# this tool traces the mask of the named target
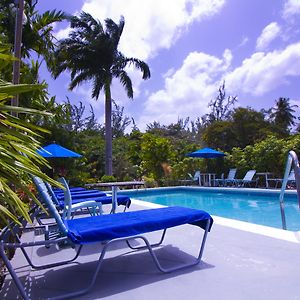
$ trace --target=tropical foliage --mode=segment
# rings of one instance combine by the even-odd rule
[[[9,219],[17,221],[17,216],[24,216],[29,222],[30,220],[28,213],[29,206],[19,198],[17,191],[21,190],[28,198],[37,203],[40,203],[28,186],[28,175],[32,174],[40,177],[56,185],[57,183],[42,173],[40,169],[41,166],[47,166],[46,161],[37,154],[36,150],[41,147],[38,141],[39,135],[37,132],[45,132],[45,130],[11,115],[12,111],[22,114],[29,114],[50,115],[45,112],[41,112],[27,108],[17,107],[13,107],[7,104],[11,96],[41,88],[40,86],[24,85],[13,85],[0,80],[0,134],[1,136],[0,143],[0,217],[4,223]]]
[[[294,108],[298,107],[296,106],[298,105],[291,105],[290,103],[290,99],[288,98],[280,97],[275,103],[274,107],[270,109],[270,119],[272,120],[278,131],[284,134],[288,134],[291,126],[295,125],[295,120],[296,118],[294,114],[295,112]]]
[[[243,176],[246,170],[270,171],[281,177],[288,150],[294,150],[300,154],[300,139],[295,108],[287,97],[279,97],[271,109],[258,111],[250,107],[238,107],[235,95],[226,95],[225,80],[216,91],[216,97],[208,103],[210,112],[203,116],[199,115],[196,120],[180,119],[171,124],[160,124],[156,119],[146,126],[145,132],[141,132],[133,119],[124,113],[124,107],[118,105],[112,98],[111,86],[113,79],[119,80],[124,87],[128,97],[133,98],[132,84],[127,68],[131,66],[142,72],[143,79],[150,78],[150,70],[146,63],[138,59],[125,57],[118,49],[125,22],[123,18],[117,23],[107,18],[103,24],[86,13],[70,18],[72,30],[68,38],[60,41],[55,45],[52,30],[53,22],[62,20],[67,16],[62,12],[51,11],[40,15],[35,10],[36,1],[26,1],[25,12],[28,22],[24,24],[21,72],[21,85],[13,86],[8,83],[11,79],[11,66],[14,59],[11,55],[13,31],[13,19],[12,0],[3,0],[0,5],[0,131],[1,137],[0,148],[0,218],[5,219],[23,215],[27,218],[28,204],[22,201],[17,193],[18,189],[24,191],[28,198],[37,201],[28,185],[28,174],[35,174],[55,184],[55,182],[42,173],[40,168],[47,172],[47,162],[38,156],[35,151],[41,144],[45,145],[54,141],[83,155],[81,159],[67,159],[51,161],[55,177],[59,175],[57,170],[65,169],[67,178],[75,185],[91,182],[139,179],[144,179],[149,186],[178,184],[180,179],[185,179],[188,173],[193,173],[197,170],[208,170],[220,174],[232,167],[238,167],[239,176]],[[71,72],[71,89],[89,80],[93,88],[91,96],[97,99],[102,91],[105,97],[105,125],[98,122],[92,107],[85,108],[84,101],[76,104],[70,99],[57,101],[55,95],[49,95],[46,82],[39,83],[39,69],[42,60],[47,62],[52,73],[56,78],[65,70]],[[226,152],[227,156],[223,159],[208,160],[188,158],[185,154],[205,146],[215,148]],[[20,108],[8,106],[11,96],[20,92]],[[19,118],[11,116],[10,111],[19,111]],[[31,56],[32,52],[39,54],[37,59]],[[54,52],[57,60],[49,59]]]
[[[52,10],[50,11],[46,11],[40,15],[36,9],[37,1],[27,0],[24,3],[24,12],[22,34],[22,57],[30,58],[32,56],[31,52],[34,52],[45,59],[49,65],[53,61],[52,56],[55,46],[55,38],[53,34],[53,24],[56,22],[60,22],[66,18],[66,14],[61,11]],[[14,0],[1,0],[0,7],[0,31],[5,40],[5,42],[11,45],[14,45],[15,23],[15,17],[16,9]]]

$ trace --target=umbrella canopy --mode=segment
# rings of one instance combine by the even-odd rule
[[[46,158],[78,158],[82,156],[82,155],[79,154],[70,150],[55,143],[54,143],[37,150],[37,153]]]
[[[209,148],[204,148],[188,154],[186,155],[190,157],[207,158],[216,158],[225,156],[226,154],[222,152]]]

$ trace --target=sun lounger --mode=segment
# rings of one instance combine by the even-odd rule
[[[96,242],[103,242],[103,247],[99,259],[95,266],[95,270],[91,282],[87,288],[62,295],[58,297],[59,299],[66,298],[73,298],[85,294],[91,290],[96,280],[97,275],[101,268],[106,252],[111,245],[121,241],[125,241],[129,247],[135,250],[143,249],[147,249],[151,255],[156,266],[161,272],[167,273],[198,264],[202,257],[207,235],[211,228],[213,220],[209,214],[204,211],[181,207],[166,207],[162,208],[112,214],[69,220],[63,220],[59,214],[49,195],[46,187],[41,184],[41,190],[49,211],[56,221],[61,233],[61,237],[46,241],[42,241],[22,243],[17,235],[16,243],[10,243],[7,234],[1,235],[0,248],[0,255],[19,291],[24,299],[29,299],[6,254],[6,250],[10,248],[20,248],[30,266],[37,269],[52,268],[56,266],[60,266],[73,261],[80,255],[81,250],[84,245]],[[185,224],[190,224],[198,227],[204,230],[198,256],[192,262],[167,269],[162,266],[152,248],[159,245],[163,242],[167,228],[179,226]],[[26,248],[40,245],[58,244],[63,242],[68,242],[76,246],[77,250],[74,257],[68,260],[37,266],[31,261],[26,251]],[[158,243],[151,245],[147,238],[143,234],[159,230],[163,231],[161,239]],[[140,241],[146,246],[133,247],[130,242],[133,240]]]
[[[235,179],[233,183],[234,183],[235,186],[239,187],[243,187],[247,186],[250,187],[253,183],[255,186],[256,187],[258,183],[258,179],[253,179],[255,175],[256,171],[257,170],[248,170],[243,179]]]
[[[63,177],[61,177],[60,179],[65,181],[64,185],[68,186],[70,194],[71,194],[72,198],[73,199],[88,198],[97,197],[106,196],[106,193],[102,191],[94,189],[93,190],[87,189],[80,187],[76,187],[70,188],[65,178]],[[65,196],[65,190],[59,189],[52,189],[52,186],[51,188],[51,194],[54,194],[57,200],[63,200]]]
[[[71,194],[67,183],[65,179],[63,177],[58,180],[63,184],[64,188],[65,186],[64,195],[63,216],[65,216],[69,219],[71,217],[72,209],[73,206],[81,206],[85,204],[85,201],[82,201],[86,199],[87,202],[94,201],[97,203],[101,203],[101,215],[102,213],[102,205],[107,204],[111,204],[112,208],[111,209],[111,213],[115,213],[116,207],[116,205],[124,205],[124,212],[129,205],[130,207],[131,201],[129,197],[124,195],[118,196],[117,195],[116,202],[115,204],[112,196],[91,197],[86,198],[82,199],[78,198],[73,200],[73,196]],[[93,215],[97,214],[92,211],[91,215]],[[79,200],[80,201],[81,200],[81,202],[73,203]]]
[[[84,198],[88,198],[97,197],[106,196],[106,193],[103,192],[98,190],[93,190],[89,191],[85,190],[87,191],[75,192],[70,192],[71,195],[73,199]],[[55,193],[55,195],[58,200],[62,200],[64,197],[64,193]]]
[[[86,191],[87,189],[83,187],[69,187],[69,188],[71,192]],[[53,188],[53,192],[56,194],[62,193],[65,192],[61,189],[57,188]]]
[[[292,188],[296,186],[295,174],[294,170],[291,170],[287,180],[287,187]],[[268,184],[271,186],[273,182],[275,188],[280,187],[277,185],[280,185],[281,186],[283,182],[283,178],[272,178],[268,179]]]
[[[227,178],[225,179],[219,178],[221,179],[216,179],[214,180],[215,186],[223,186],[232,185],[234,182],[237,170],[236,168],[233,168],[229,170]]]
[[[189,179],[181,180],[180,179],[180,183],[182,183],[186,185],[187,184],[194,184],[192,183],[200,184],[200,173],[201,175],[200,171],[196,171],[193,177],[192,174],[188,173]]]
[[[100,203],[103,205],[112,204],[112,196],[107,196],[105,193],[101,192],[96,196],[92,195],[84,195],[75,197],[67,191],[68,186],[65,180],[66,179],[62,179],[64,185],[65,183],[66,191],[65,189],[66,194],[64,198],[58,199],[50,185],[46,182],[45,184],[50,195],[52,200],[56,206],[63,210],[69,215],[70,211],[66,212],[67,210],[65,206],[65,198],[70,199],[71,205],[76,205],[76,210],[80,208],[80,204],[83,208],[88,201],[90,203],[95,202]],[[124,211],[131,206],[131,201],[129,197],[124,195],[117,195],[117,206],[124,206]],[[33,181],[37,187],[41,184],[42,180],[36,177],[33,177]],[[97,207],[97,205],[94,206]]]

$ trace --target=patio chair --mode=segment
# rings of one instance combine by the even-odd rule
[[[8,232],[17,232],[9,227],[5,228],[6,234],[1,234],[0,249],[0,256],[17,287],[21,295],[25,299],[30,299],[21,282],[7,257],[7,250],[20,248],[26,260],[31,267],[37,269],[53,268],[59,266],[72,262],[79,256],[83,246],[87,244],[98,242],[102,242],[103,246],[90,283],[87,288],[64,294],[59,296],[58,299],[67,298],[73,298],[85,294],[91,290],[95,282],[102,265],[107,250],[113,245],[121,241],[125,241],[128,246],[136,252],[136,250],[148,250],[153,259],[155,266],[162,272],[167,273],[198,264],[201,260],[205,245],[207,235],[214,221],[208,213],[200,210],[182,207],[168,207],[112,214],[67,220],[62,219],[52,201],[45,184],[41,182],[40,186],[40,191],[49,211],[56,221],[61,234],[61,236],[51,240],[43,241],[37,241],[22,243],[17,233],[16,236],[16,242],[10,243]],[[161,265],[152,247],[161,245],[163,241],[168,228],[179,226],[184,224],[188,224],[200,227],[204,231],[198,254],[193,261],[173,267],[167,269]],[[75,256],[71,259],[43,265],[37,265],[32,261],[27,253],[26,248],[30,247],[68,242],[74,245],[75,249]],[[155,244],[151,244],[143,234],[160,230],[164,231],[159,242]],[[145,246],[132,246],[131,241],[140,240]]]
[[[181,180],[180,181],[181,183],[188,184],[194,184],[192,183],[200,184],[200,179],[201,175],[200,171],[196,171],[194,175],[194,177],[192,174],[188,173],[189,179]]]
[[[131,204],[131,201],[129,197],[125,195],[118,195],[116,199],[116,203],[114,203],[112,195],[107,196],[105,193],[104,196],[96,197],[92,197],[88,196],[88,198],[82,198],[84,199],[78,198],[73,200],[74,196],[72,195],[71,194],[67,183],[65,179],[66,178],[61,177],[58,181],[62,183],[65,188],[64,193],[64,214],[62,215],[68,214],[66,215],[70,216],[70,207],[72,208],[73,205],[83,205],[84,203],[85,202],[81,200],[86,200],[87,202],[92,201],[94,201],[103,205],[109,204],[112,205],[111,212],[111,213],[115,213],[117,204],[118,206],[123,205],[124,207],[124,211],[126,211],[126,208],[129,208]],[[80,202],[77,201],[79,200]]]
[[[61,210],[63,210],[63,215],[69,217],[74,212],[81,209],[87,208],[90,214],[98,214],[102,212],[102,205],[106,205],[108,204],[112,205],[112,196],[107,196],[105,193],[101,192],[95,196],[87,195],[83,195],[82,194],[80,198],[79,195],[73,196],[72,195],[69,190],[68,185],[65,179],[63,178],[60,179],[63,184],[65,188],[65,194],[63,199],[58,199],[54,192],[53,192],[52,188],[48,183],[44,183],[41,179],[35,176],[32,176],[33,181],[39,191],[39,186],[43,183],[46,187],[49,193],[54,204]],[[123,205],[125,210],[130,207],[131,201],[129,197],[124,195],[119,195],[117,198],[117,205],[119,206]],[[115,211],[115,207],[112,207],[111,213]],[[71,204],[67,205],[65,200]]]
[[[233,183],[234,183],[235,186],[239,187],[243,187],[247,186],[249,187],[252,185],[250,184],[255,184],[255,188],[257,186],[258,182],[258,178],[254,179],[253,179],[255,175],[256,171],[257,170],[248,170],[243,179],[235,179]]]
[[[65,181],[67,186],[68,186],[71,196],[72,194],[72,199],[87,198],[97,197],[106,196],[106,193],[97,189],[86,189],[82,187],[74,187],[70,188],[68,184],[66,179],[63,177],[60,178],[64,178]],[[52,194],[53,192],[58,200],[63,200],[65,195],[65,190],[59,189],[52,189]]]
[[[289,176],[288,175],[287,187],[293,188],[296,185],[295,174],[294,170],[291,170]],[[268,179],[268,181],[269,184],[272,183],[274,184],[274,188],[277,188],[279,184],[282,185],[283,179],[284,178],[272,178]]]
[[[231,168],[233,169],[230,169],[228,173],[227,178],[223,179],[222,178],[218,179],[215,179],[215,186],[227,186],[229,184],[233,184],[234,182],[237,170],[236,168]]]

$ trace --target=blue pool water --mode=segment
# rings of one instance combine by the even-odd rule
[[[174,188],[166,189],[162,189],[127,191],[124,193],[130,196],[130,197],[158,204],[169,206],[183,206],[205,210],[212,215],[254,223],[278,228],[282,228],[279,201],[279,194],[274,193],[243,191],[239,190],[235,191],[231,191],[224,189],[217,188],[208,190],[191,188]],[[300,231],[300,213],[296,194],[286,194],[284,202],[287,226],[287,230]]]

